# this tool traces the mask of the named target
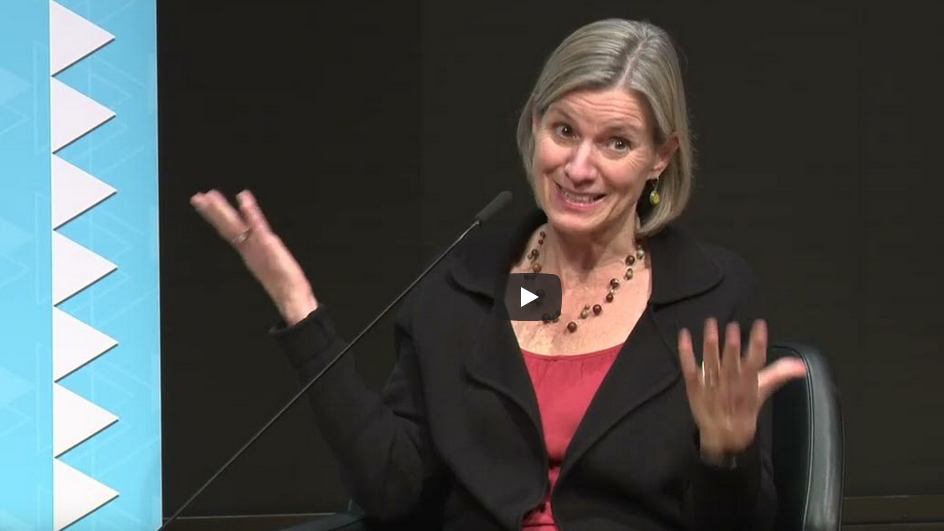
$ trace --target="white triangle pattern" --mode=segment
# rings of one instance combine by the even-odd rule
[[[53,304],[57,305],[99,280],[116,269],[114,264],[66,237],[54,231],[52,239],[52,274]]]
[[[57,308],[53,308],[53,378],[55,383],[90,362],[117,345],[117,341],[80,320]]]
[[[56,382],[100,356],[117,344],[115,340],[54,307],[116,269],[111,262],[62,235],[55,230],[116,193],[116,189],[52,154],[52,205],[53,377]],[[53,76],[114,40],[113,35],[73,12],[50,0],[50,97],[51,153],[55,153],[115,116],[111,110],[58,80]],[[54,475],[53,496],[54,530],[61,531],[119,496],[117,492],[60,461],[58,457],[118,421],[118,417],[58,384],[53,383],[53,451]]]
[[[53,495],[54,525],[55,531],[60,531],[96,510],[117,497],[119,493],[57,459],[54,459]]]
[[[52,181],[52,221],[53,229],[57,229],[64,224],[100,203],[114,194],[117,190],[57,156],[53,154],[51,167]]]
[[[117,421],[118,417],[59,384],[53,383],[53,436],[54,456],[59,457],[69,450],[100,432]]]
[[[76,140],[115,116],[114,112],[55,78],[51,78],[51,124],[52,152],[54,153]]]
[[[50,55],[52,75],[55,75],[114,40],[114,36],[91,22],[55,2],[50,2]]]

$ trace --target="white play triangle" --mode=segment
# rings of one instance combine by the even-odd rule
[[[533,301],[539,298],[538,296],[531,292],[523,288],[520,288],[520,306],[523,307]]]
[[[57,308],[53,308],[53,380],[58,381],[78,369],[90,362],[117,345],[115,340],[76,318]]]
[[[54,153],[76,140],[115,116],[114,112],[74,89],[52,77],[51,80],[51,114],[50,118],[51,124],[52,152]]]
[[[59,457],[69,450],[100,432],[117,421],[118,417],[59,384],[53,383],[53,443],[54,457]]]
[[[118,492],[104,485],[57,459],[53,459],[53,494],[54,530],[60,531],[114,499],[118,496]]]
[[[51,74],[55,75],[112,41],[116,37],[101,28],[66,8],[55,2],[50,2],[50,58]]]
[[[52,221],[53,229],[57,229],[64,224],[105,200],[117,192],[114,188],[57,156],[53,154],[51,167],[52,183]]]
[[[53,305],[57,305],[102,278],[116,269],[114,264],[55,231],[52,234],[52,273]]]

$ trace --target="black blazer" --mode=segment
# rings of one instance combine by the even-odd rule
[[[501,319],[502,279],[523,249],[531,232],[546,219],[539,210],[510,229],[480,234],[432,272],[398,311],[395,333],[399,359],[381,396],[365,388],[356,375],[350,355],[340,362],[309,392],[318,426],[341,464],[344,481],[355,501],[374,519],[403,522],[404,528],[482,531],[519,529],[525,513],[540,505],[549,486],[548,463],[536,398],[510,322]],[[772,530],[776,499],[771,475],[769,406],[762,415],[756,441],[733,470],[713,468],[699,460],[697,431],[690,413],[677,356],[676,337],[682,326],[690,329],[698,346],[705,318],[740,321],[744,330],[752,321],[753,275],[745,262],[730,252],[697,242],[671,226],[648,240],[653,282],[650,302],[595,396],[568,449],[551,502],[561,531]],[[305,382],[343,346],[323,306],[296,326],[274,332]]]

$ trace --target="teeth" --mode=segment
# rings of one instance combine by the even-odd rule
[[[567,200],[577,203],[581,203],[586,204],[592,203],[596,201],[596,196],[592,195],[580,194],[575,194],[570,192],[566,190],[559,186],[559,188],[562,194]]]

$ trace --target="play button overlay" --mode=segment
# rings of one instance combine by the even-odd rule
[[[539,299],[539,296],[532,293],[524,288],[520,288],[520,292],[521,298],[520,306],[523,307],[533,301]]]
[[[504,299],[504,306],[509,319],[515,321],[534,321],[551,320],[560,316],[562,292],[560,279],[556,275],[528,273],[524,274],[508,274]]]

